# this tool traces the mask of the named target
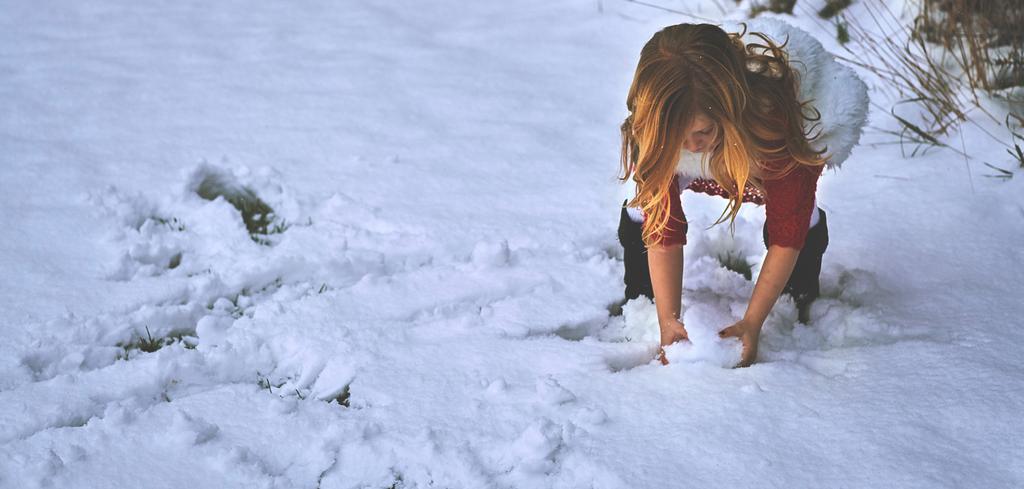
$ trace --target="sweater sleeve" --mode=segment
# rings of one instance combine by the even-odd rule
[[[766,224],[769,245],[776,245],[800,249],[804,245],[815,200],[815,193],[818,179],[822,172],[823,166],[811,167],[800,165],[781,178],[765,179],[763,183],[765,190]],[[778,160],[768,163],[769,168],[781,169],[789,160]]]
[[[712,179],[700,178],[695,178],[686,188],[692,191],[720,197],[729,198],[729,192]],[[748,183],[744,188],[743,203],[752,203],[756,205],[763,205],[766,201],[763,193],[753,185]]]
[[[679,177],[677,173],[673,178],[670,184],[670,190],[666,193],[666,197],[669,207],[669,220],[665,228],[659,233],[654,234],[652,238],[652,243],[659,244],[663,246],[667,246],[679,244],[685,245],[688,226],[681,202],[679,183]],[[649,220],[645,217],[644,221],[645,231]]]

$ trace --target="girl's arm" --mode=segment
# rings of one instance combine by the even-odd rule
[[[782,178],[765,180],[766,225],[768,237],[768,252],[763,264],[744,317],[738,322],[720,331],[720,337],[739,337],[743,344],[743,353],[739,367],[749,366],[756,360],[760,333],[763,324],[789,279],[806,238],[811,213],[814,209],[814,196],[818,180],[823,168],[819,166],[814,168],[798,167]],[[781,167],[786,161],[780,160],[772,163]]]
[[[743,320],[760,328],[775,304],[791,275],[801,249],[777,245],[771,245],[764,260]]]
[[[719,332],[720,338],[737,337],[742,341],[743,349],[739,367],[747,367],[754,363],[757,357],[760,332],[764,322],[780,295],[791,275],[801,249],[777,245],[770,245],[743,319]]]
[[[659,245],[648,246],[648,260],[652,287],[655,298],[655,302],[661,336],[661,345],[665,346],[681,339],[689,339],[680,317],[683,274],[683,244]]]
[[[661,345],[665,346],[680,340],[687,340],[688,336],[684,326],[680,319],[683,270],[683,247],[686,242],[687,221],[682,209],[678,174],[670,182],[672,191],[668,192],[669,220],[667,228],[661,233],[654,236],[651,244],[647,248],[649,269],[660,329]],[[662,363],[667,363],[662,351],[659,355]]]

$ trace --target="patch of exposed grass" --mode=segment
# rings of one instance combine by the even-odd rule
[[[758,2],[753,3],[750,10],[751,17],[754,17],[764,12],[769,11],[776,13],[781,13],[792,14],[797,0],[763,0]]]
[[[257,380],[257,384],[261,389],[265,389],[272,394],[274,388],[279,388],[286,383],[283,381],[276,384],[272,383],[268,377],[257,371],[256,374]]]
[[[835,22],[836,30],[836,35],[837,39],[840,44],[845,44],[850,42],[850,36],[847,24],[846,22],[840,19]]]
[[[165,226],[174,231],[179,232],[183,232],[186,228],[185,224],[176,217],[165,218],[158,216],[154,216],[150,218],[157,223]]]
[[[737,273],[741,275],[747,280],[752,280],[752,274],[753,264],[748,261],[738,252],[734,250],[726,250],[726,251],[716,253],[716,258],[723,267],[729,270]]]
[[[394,474],[395,480],[391,486],[387,489],[402,489],[406,487],[401,473],[393,472]]]
[[[122,359],[130,359],[131,352],[136,351],[151,353],[165,347],[179,342],[185,349],[193,349],[198,345],[192,331],[175,331],[165,336],[153,337],[147,324],[145,327],[146,336],[138,334],[133,335],[133,339],[127,342],[118,342],[115,346],[121,347],[124,351]]]
[[[272,245],[273,241],[270,236],[283,233],[292,225],[282,219],[278,219],[272,207],[260,198],[251,188],[237,183],[224,174],[216,171],[210,171],[204,175],[194,190],[201,198],[212,201],[219,197],[223,198],[238,210],[252,240],[262,245]]]
[[[828,19],[833,17],[843,10],[851,5],[852,0],[827,0],[823,8],[819,10],[818,15],[822,18]]]
[[[347,384],[340,393],[336,397],[332,398],[327,401],[328,403],[335,402],[340,405],[346,407],[350,407],[349,401],[350,397],[350,390]]]

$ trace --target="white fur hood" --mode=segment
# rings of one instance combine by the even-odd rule
[[[786,49],[791,67],[799,73],[800,81],[799,98],[803,101],[809,101],[820,113],[821,135],[811,143],[816,149],[827,145],[828,168],[839,168],[859,141],[867,116],[869,102],[866,85],[851,68],[838,63],[815,38],[805,31],[777,19],[758,18],[746,21],[747,31],[743,39],[747,43],[761,41],[749,32],[762,32],[778,44],[788,41]],[[700,157],[684,150],[679,161],[677,172],[692,177],[702,177]],[[721,26],[728,32],[740,32],[743,26],[730,20]]]

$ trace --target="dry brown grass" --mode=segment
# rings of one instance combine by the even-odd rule
[[[750,14],[752,17],[766,11],[772,11],[770,12],[792,14],[797,0],[760,0],[762,1],[752,3]]]
[[[1014,160],[1024,167],[1023,153],[1018,150],[1022,100],[1015,100],[1024,90],[1015,93],[1006,88],[1024,86],[1021,71],[1022,42],[1024,30],[1019,27],[1024,19],[1024,2],[1017,0],[922,0],[917,17],[910,25],[890,9],[884,0],[862,0],[858,3],[868,15],[854,16],[842,14],[839,20],[847,30],[851,41],[842,44],[846,54],[839,57],[874,73],[883,82],[880,88],[889,92],[896,104],[885,109],[900,123],[899,142],[914,144],[914,155],[922,148],[940,146],[952,149],[967,158],[969,151],[961,138],[958,149],[943,142],[953,129],[959,129],[964,124],[972,124],[1006,148]],[[983,95],[1006,100],[1006,112],[991,113],[981,99]],[[1009,139],[991,133],[977,121],[985,119],[1004,126],[1010,133]],[[918,109],[918,117],[907,116],[905,109]]]
[[[972,88],[992,91],[1017,86],[1024,86],[1024,3],[1020,0],[922,0],[921,12],[914,24],[915,34],[944,48],[943,56],[958,65],[967,78]]]

